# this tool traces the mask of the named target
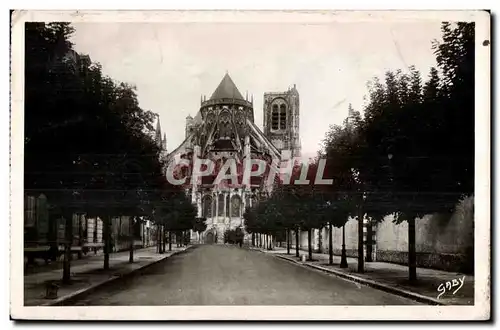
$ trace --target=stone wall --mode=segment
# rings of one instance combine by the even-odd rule
[[[451,271],[473,273],[474,235],[474,217],[473,213],[474,205],[473,198],[468,198],[457,205],[456,211],[452,216],[438,215],[427,215],[420,219],[416,219],[416,241],[417,267],[427,267]],[[401,264],[407,264],[408,256],[408,223],[394,224],[392,215],[377,226],[377,246],[376,261],[383,261]]]
[[[474,201],[472,197],[466,199],[457,205],[454,215],[428,215],[416,221],[416,241],[417,267],[431,268],[464,273],[473,273],[474,263]],[[408,223],[394,224],[392,216],[387,216],[382,223],[377,224],[373,252],[374,261],[388,262],[406,265],[408,264]],[[345,226],[346,246],[346,253],[348,257],[358,257],[358,224],[357,220],[350,218]],[[332,242],[334,255],[341,255],[342,243],[342,228],[333,228]],[[323,228],[321,235],[321,245],[323,254],[329,252],[328,228]],[[301,230],[299,245],[300,249],[307,251],[308,247],[307,232]],[[316,229],[312,237],[312,244],[315,252],[319,250],[319,230]],[[295,248],[295,236],[292,232],[292,248]]]

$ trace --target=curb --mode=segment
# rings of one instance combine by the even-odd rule
[[[355,282],[372,287],[373,288],[403,297],[419,302],[431,305],[436,305],[447,306],[448,304],[433,298],[428,297],[420,294],[405,290],[397,288],[371,280],[352,275],[339,271],[307,263],[307,262],[304,263],[285,256],[279,255],[275,256],[279,258],[296,264],[301,265],[318,270]]]
[[[76,291],[66,295],[45,303],[38,305],[39,306],[63,306],[68,303],[76,300],[95,291],[100,288],[115,282],[116,281],[127,277],[135,274],[144,270],[149,267],[157,264],[177,254],[183,253],[190,249],[194,247],[194,245],[190,245],[183,250],[178,251],[174,251],[171,255],[164,257],[153,262],[142,266],[127,273],[113,276],[108,279],[85,288]]]

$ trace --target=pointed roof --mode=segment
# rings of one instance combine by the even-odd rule
[[[156,133],[162,132],[161,131],[161,129],[159,117],[158,115],[158,119],[156,127]]]
[[[245,100],[244,99],[231,78],[228,73],[226,73],[219,85],[214,92],[209,100],[213,100],[227,98],[231,99],[232,98],[241,100]]]

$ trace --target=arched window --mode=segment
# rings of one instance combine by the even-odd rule
[[[217,198],[213,198],[212,201],[212,216],[215,217],[216,213],[216,204]]]
[[[240,217],[241,215],[241,200],[239,196],[237,195],[233,195],[231,199],[231,217]]]
[[[287,119],[286,106],[285,104],[281,104],[280,109],[280,116],[279,114],[280,120],[280,124],[279,126],[281,130],[282,130],[286,129],[287,123]]]
[[[279,118],[278,105],[276,104],[274,104],[272,108],[272,115],[271,122],[271,126],[273,130],[278,130],[279,128]]]
[[[206,218],[211,218],[212,216],[212,199],[210,195],[207,195],[203,197],[202,208],[202,216]]]

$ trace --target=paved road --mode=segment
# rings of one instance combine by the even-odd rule
[[[413,301],[310,269],[302,267],[263,253],[231,246],[206,245],[192,249],[185,253],[171,257],[165,261],[151,267],[140,276],[135,276],[111,287],[98,291],[75,305],[400,305],[419,304]]]

